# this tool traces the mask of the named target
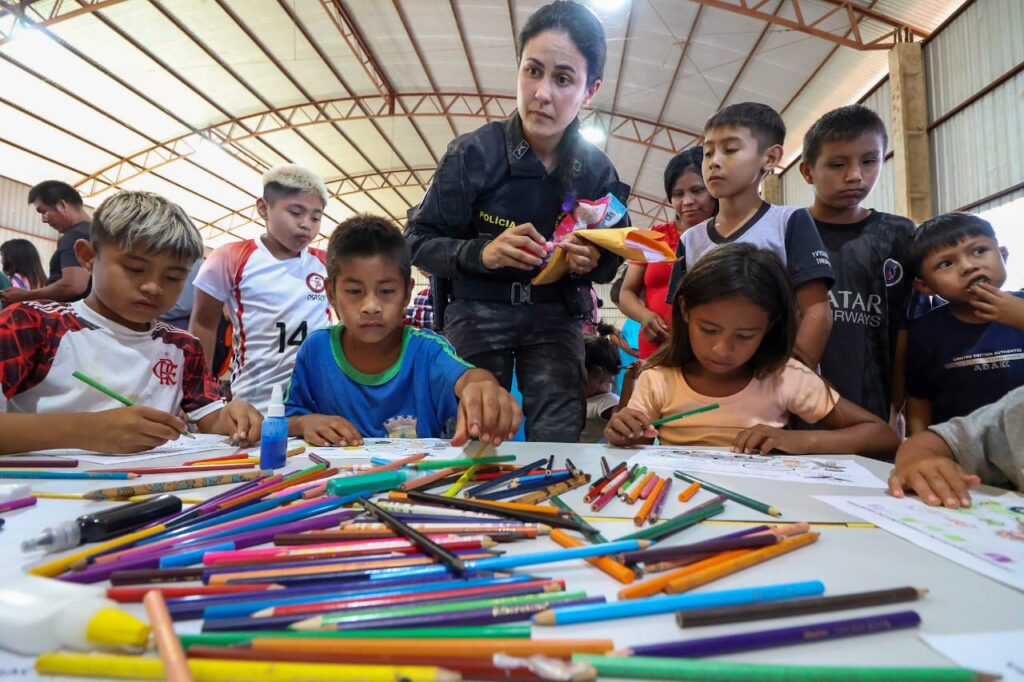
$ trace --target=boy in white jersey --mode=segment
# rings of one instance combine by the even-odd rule
[[[90,241],[80,240],[74,245],[77,258],[92,277],[92,289],[87,299],[68,304],[49,301],[23,302],[4,309],[0,318],[0,454],[55,448],[82,448],[98,452],[127,453],[153,448],[178,437],[187,425],[177,415],[182,412],[204,432],[225,434],[245,445],[259,440],[262,417],[247,402],[234,401],[226,405],[206,366],[199,343],[192,335],[155,320],[176,303],[192,264],[204,251],[199,233],[181,208],[157,195],[143,192],[121,192],[105,200],[95,214]],[[72,376],[76,370],[138,403],[129,408]]]
[[[232,397],[246,399],[264,413],[268,407],[273,386],[287,384],[294,366],[297,350],[311,331],[330,325],[330,309],[325,292],[326,272],[324,251],[308,247],[319,234],[321,219],[328,197],[323,180],[310,170],[294,165],[274,167],[263,176],[263,196],[257,200],[257,211],[266,224],[266,233],[258,238],[222,245],[208,257],[194,280],[196,291],[189,330],[202,342],[207,364],[211,365],[216,342],[216,332],[222,308],[233,326],[231,388]]]

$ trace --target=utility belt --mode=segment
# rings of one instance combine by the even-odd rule
[[[431,278],[433,290],[435,294],[434,307],[435,328],[439,328],[443,323],[443,311],[449,301],[462,300],[485,301],[510,304],[514,306],[547,303],[563,303],[569,316],[573,318],[581,318],[591,311],[592,303],[588,283],[568,279],[552,284],[535,287],[528,282],[513,282],[491,281],[480,279],[451,279]]]

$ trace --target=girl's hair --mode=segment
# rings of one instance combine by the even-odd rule
[[[16,274],[20,274],[28,280],[30,287],[34,289],[43,287],[47,279],[43,269],[39,254],[35,246],[28,240],[19,238],[9,240],[0,245],[0,256],[3,272],[10,277]]]
[[[797,325],[796,308],[791,285],[785,269],[778,257],[770,252],[745,243],[732,243],[716,248],[700,259],[686,274],[672,300],[672,329],[669,341],[648,360],[647,366],[681,367],[695,359],[689,341],[688,327],[683,318],[682,303],[691,311],[702,305],[726,298],[740,296],[765,310],[770,318],[769,327],[759,347],[749,362],[756,378],[760,378],[780,370],[793,354]]]
[[[556,0],[539,9],[530,16],[517,37],[517,60],[521,62],[526,44],[534,37],[546,31],[566,34],[584,57],[587,65],[586,84],[589,89],[603,75],[607,53],[606,37],[602,24],[594,12],[582,5],[570,0]],[[558,166],[554,174],[566,192],[572,192],[574,188],[572,176],[573,148],[582,142],[576,125],[566,130],[557,147]]]

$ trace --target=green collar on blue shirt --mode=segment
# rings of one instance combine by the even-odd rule
[[[379,386],[389,381],[396,376],[402,365],[407,347],[412,334],[413,327],[406,326],[403,330],[402,343],[400,355],[394,364],[382,372],[375,374],[364,373],[355,368],[348,360],[344,352],[341,341],[344,324],[339,324],[330,328],[330,344],[335,361],[342,372],[350,379],[361,384],[371,386]]]

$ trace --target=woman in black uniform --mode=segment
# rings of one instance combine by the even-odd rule
[[[518,36],[517,112],[508,120],[490,123],[451,142],[420,205],[410,210],[406,230],[415,265],[432,275],[440,314],[440,325],[463,359],[493,372],[507,390],[515,368],[523,397],[527,440],[576,442],[584,423],[584,349],[581,318],[591,309],[590,283],[611,281],[620,258],[570,234],[554,248],[564,248],[570,274],[551,285],[529,285],[549,255],[556,224],[582,200],[599,200],[611,193],[624,206],[628,193],[607,156],[579,135],[578,111],[589,103],[600,87],[607,46],[601,22],[590,10],[573,2],[558,0],[534,12]],[[630,224],[624,211],[618,225]]]

